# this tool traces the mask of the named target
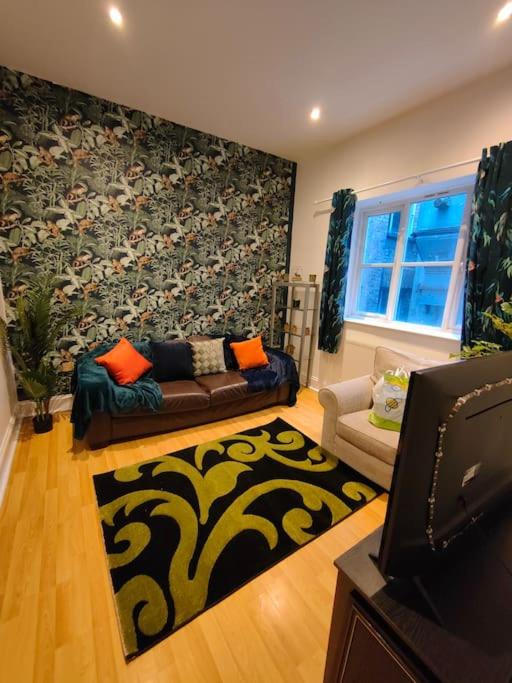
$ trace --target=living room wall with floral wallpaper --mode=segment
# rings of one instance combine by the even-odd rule
[[[67,390],[75,356],[103,342],[125,336],[133,340],[233,331],[265,335],[269,325],[272,281],[287,269],[296,166],[293,162],[21,73],[0,66],[0,270],[9,316],[17,297],[34,277],[53,273],[56,277],[56,295],[63,304],[72,303],[80,308],[75,327],[69,328],[59,343],[60,390]]]

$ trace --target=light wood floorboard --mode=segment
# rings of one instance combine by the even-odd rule
[[[0,515],[0,683],[62,682],[183,683],[320,683],[322,679],[336,575],[332,560],[383,523],[387,499],[384,495],[261,575],[129,664],[124,661],[96,507],[92,475],[141,461],[268,422],[278,415],[319,442],[323,412],[314,391],[303,389],[295,408],[278,407],[204,426],[109,446],[93,452],[74,442],[68,413],[57,415],[52,433],[34,436],[29,420],[22,425],[10,480]]]

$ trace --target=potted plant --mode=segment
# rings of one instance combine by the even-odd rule
[[[36,413],[33,419],[34,431],[39,434],[52,430],[53,420],[49,408],[50,399],[55,393],[57,374],[51,356],[55,352],[57,341],[63,328],[73,315],[72,311],[56,304],[54,297],[54,282],[52,277],[34,280],[16,300],[14,320],[9,325],[0,316],[0,344],[4,350],[9,347],[11,352],[17,379],[27,397],[35,402]]]

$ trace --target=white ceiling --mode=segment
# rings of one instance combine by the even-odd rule
[[[312,149],[347,136],[512,62],[512,21],[497,28],[493,23],[503,0],[213,0],[114,0],[126,19],[122,31],[108,20],[109,2],[101,0],[0,0],[0,63],[66,85],[206,131],[296,160]],[[322,107],[322,119],[314,125],[307,116],[314,105]]]

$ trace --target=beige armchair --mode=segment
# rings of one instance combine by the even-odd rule
[[[389,490],[391,482],[400,433],[375,427],[368,419],[372,404],[372,391],[375,384],[385,371],[400,367],[410,371],[442,364],[447,361],[429,360],[414,355],[377,346],[375,357],[373,374],[342,382],[322,388],[319,393],[319,399],[324,409],[324,415],[322,437],[322,447],[374,482]]]

